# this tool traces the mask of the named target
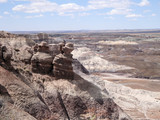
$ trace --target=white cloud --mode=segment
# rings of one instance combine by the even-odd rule
[[[52,16],[54,16],[54,13],[49,14]]]
[[[7,0],[0,0],[0,4],[1,3],[7,2]]]
[[[111,11],[106,14],[111,15],[124,15],[128,14],[133,10],[131,9],[112,9]]]
[[[60,5],[58,11],[61,12],[72,12],[79,11],[83,11],[85,8],[74,3],[67,3],[69,4],[64,4]]]
[[[10,13],[6,11],[4,12],[3,13],[3,14],[7,15],[11,14]]]
[[[86,16],[90,15],[90,13],[82,12],[84,13],[79,13],[79,16]]]
[[[150,16],[156,16],[156,14],[154,13]]]
[[[65,12],[70,12],[83,11],[84,9],[85,8],[74,3],[71,3],[59,5],[56,3],[45,0],[28,0],[32,2],[29,4],[22,5],[18,5],[11,9],[14,11],[19,11],[27,13],[37,13],[52,12],[56,12],[60,13]]]
[[[106,12],[102,14],[104,15],[123,15],[127,17],[140,17],[143,15],[131,13],[135,10],[133,10],[131,9],[132,5],[137,6],[145,6],[149,4],[149,1],[147,0],[143,0],[139,3],[131,2],[134,0],[89,0],[87,6],[82,6],[75,3],[57,4],[57,3],[50,0],[13,0],[16,1],[29,1],[26,3],[17,5],[11,9],[14,11],[16,11],[28,13],[41,13],[50,12],[53,14],[58,13],[58,15],[63,16],[74,16],[75,11],[80,13],[78,15],[82,16],[86,16],[90,14],[88,11],[100,9],[106,9]],[[105,8],[113,9],[110,12],[109,10]],[[101,14],[103,13],[99,13]]]
[[[110,17],[105,17],[105,19],[109,19],[114,20],[116,19],[112,16],[108,16]]]
[[[22,5],[18,5],[11,9],[14,11],[20,11],[28,13],[37,13],[50,12],[57,11],[55,10],[59,7],[58,6],[56,3],[48,2],[50,1],[39,0],[41,1],[35,0],[31,0],[34,1],[30,3],[32,4]]]
[[[133,18],[144,17],[142,15],[138,14],[129,14],[125,16],[128,18]]]
[[[0,16],[0,20],[2,17],[3,16]]]
[[[145,10],[142,12],[147,13],[151,12],[151,10]]]
[[[27,16],[24,18],[36,18],[43,17],[43,15],[41,13],[40,15],[31,16]]]
[[[106,13],[100,14],[98,15],[125,15],[125,17],[130,18],[134,18],[141,17],[143,16],[139,14],[135,14],[131,12],[135,10],[131,9],[132,4],[133,5],[136,5],[136,7],[138,3],[133,2],[130,0],[90,0],[89,2],[90,6],[89,4],[88,7],[89,10],[94,9],[99,9],[112,8],[112,10]]]
[[[57,14],[60,16],[68,16],[72,18],[74,18],[74,14],[69,13],[67,14],[62,12],[62,13]]]
[[[147,0],[143,0],[137,5],[144,7],[142,6],[146,6],[150,4],[151,3]]]
[[[122,9],[127,8],[133,3],[129,0],[90,0],[89,3],[91,5],[88,5],[88,9],[96,9],[111,8],[121,9],[124,8]]]

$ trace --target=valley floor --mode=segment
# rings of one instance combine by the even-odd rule
[[[115,73],[98,73],[100,74],[96,74],[100,76],[105,80],[107,80],[113,82],[117,84],[121,84],[128,87],[135,89],[139,89],[151,91],[156,92],[160,92],[160,80],[156,79],[149,79],[137,78],[133,78],[123,75],[119,75]]]

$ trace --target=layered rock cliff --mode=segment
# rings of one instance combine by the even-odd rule
[[[13,43],[13,39],[9,39],[8,42],[1,40],[0,52],[2,56],[0,56],[0,119],[13,119],[20,120],[24,119],[29,120],[61,120],[65,119],[72,120],[89,120],[93,119],[102,120],[130,120],[130,118],[113,100],[110,96],[109,91],[96,84],[92,81],[88,80],[87,77],[81,76],[86,72],[85,76],[88,76],[88,72],[85,67],[76,60],[72,58],[71,52],[73,49],[73,44],[70,43],[63,46],[63,52],[61,51],[55,56],[51,50],[46,43],[38,44],[38,49],[34,48],[32,45],[28,45],[27,40],[23,37],[24,43],[19,45],[22,41],[17,40],[15,38]],[[11,49],[12,56],[9,60],[10,64],[3,59],[3,55],[4,53],[1,46],[6,46],[7,49]],[[55,52],[61,49],[57,48]],[[20,58],[25,58],[23,60]],[[26,46],[26,49],[23,47]],[[28,55],[27,60],[26,56]],[[23,38],[16,38],[21,39]]]

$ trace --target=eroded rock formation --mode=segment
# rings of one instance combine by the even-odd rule
[[[49,117],[50,113],[47,107],[34,90],[31,86],[27,80],[25,80],[26,78],[21,77],[17,75],[17,76],[13,73],[10,72],[6,70],[1,67],[0,68],[0,82],[1,86],[7,90],[4,91],[7,91],[9,95],[12,99],[13,100],[15,105],[17,105],[17,109],[22,108],[23,108],[23,110],[27,112],[31,115],[38,119],[39,120]]]
[[[18,59],[23,62],[27,64],[30,64],[31,63],[31,59],[33,55],[33,52],[31,47],[26,45],[24,45],[24,46],[20,48],[18,55]]]
[[[49,45],[45,42],[41,42],[40,44],[35,44],[35,46],[33,48],[34,54],[31,59],[32,71],[36,73],[42,73],[47,74],[52,72],[56,78],[57,79],[62,78],[69,79],[73,79],[74,77],[72,64],[73,62],[71,51],[72,52],[74,48],[72,43],[67,43],[65,44],[64,42],[59,44],[58,46],[56,45]]]
[[[4,45],[0,44],[0,62],[3,62],[9,65],[11,64],[12,53],[10,48],[8,46],[8,48]]]
[[[73,44],[71,43],[67,43],[63,46],[64,47],[60,46],[61,53],[59,55],[55,56],[54,60],[53,61],[53,72],[57,80],[58,79],[62,78],[69,79],[74,79],[73,69],[72,65],[73,61],[71,52],[74,50]]]
[[[4,31],[0,31],[0,38],[13,38],[17,36],[15,35]]]
[[[79,62],[72,59],[73,43],[67,43],[61,47],[53,46],[52,50],[50,47],[45,41],[40,44],[36,44],[33,48],[26,46],[26,47],[20,42],[17,43],[12,41],[9,45],[11,45],[13,50],[18,54],[11,59],[9,52],[9,48],[2,45],[0,45],[0,54],[3,61],[8,60],[13,60],[11,64],[13,68],[8,70],[0,66],[0,119],[33,120],[62,120],[66,119],[75,120],[99,119],[110,120],[131,120],[123,111],[110,97],[107,90],[105,92],[95,84],[91,82],[79,75],[73,72],[72,64],[74,64],[75,68],[83,72],[87,72]],[[55,76],[45,75],[44,74],[48,74],[49,72],[54,73]],[[31,59],[31,64],[24,64],[30,59]],[[17,60],[22,60],[22,63],[13,59],[17,57]],[[54,54],[51,50],[57,51]],[[29,57],[31,57],[33,53],[33,58]],[[60,80],[55,80],[57,78]],[[9,65],[8,63],[5,65]]]
[[[36,52],[33,56],[31,60],[32,70],[34,72],[38,73],[42,73],[47,74],[52,72],[53,65],[52,64],[53,58],[50,54],[50,52],[48,44],[45,42],[40,42],[42,43],[37,46],[36,44],[34,47],[34,52]]]

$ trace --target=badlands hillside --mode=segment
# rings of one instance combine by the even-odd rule
[[[117,41],[110,41],[106,40],[106,36],[110,39],[112,39],[111,35],[97,37],[97,34],[90,34],[89,36],[85,34],[57,34],[49,35],[45,34],[29,35],[16,35],[2,31],[0,34],[0,120],[133,120],[160,120],[160,91],[159,87],[160,83],[158,69],[159,71],[159,55],[158,46],[159,42],[155,42],[151,41],[149,45],[148,41],[141,42],[133,41],[127,41],[123,40],[124,35],[119,41],[117,35],[112,35],[117,37]],[[141,58],[146,57],[146,62]],[[151,60],[149,56],[154,57]]]

